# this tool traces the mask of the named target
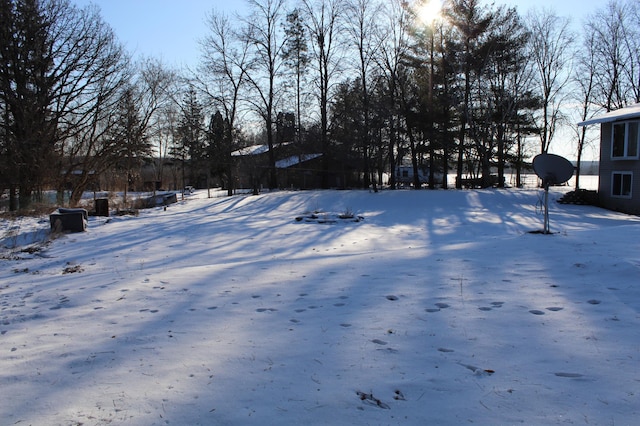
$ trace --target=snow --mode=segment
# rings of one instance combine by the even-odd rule
[[[378,424],[603,424],[632,425],[640,414],[640,285],[640,218],[592,207],[550,204],[551,235],[529,233],[542,229],[541,190],[509,190],[457,191],[335,191],[285,192],[207,199],[203,190],[172,206],[142,211],[138,217],[90,218],[88,232],[55,237],[40,250],[27,242],[47,235],[47,218],[2,222],[0,285],[0,424],[244,425],[285,424],[325,425]],[[338,215],[349,211],[364,220],[324,223],[295,220],[314,210]],[[550,197],[553,201],[569,188],[553,187]]]

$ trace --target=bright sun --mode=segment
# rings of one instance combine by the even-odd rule
[[[427,0],[418,7],[418,15],[420,20],[425,24],[430,24],[434,21],[440,17],[442,5],[440,0]]]

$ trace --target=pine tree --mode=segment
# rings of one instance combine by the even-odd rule
[[[295,141],[300,142],[300,133],[302,129],[301,119],[302,111],[302,85],[310,61],[310,57],[308,51],[308,43],[304,20],[299,9],[295,9],[287,15],[286,20],[287,24],[284,28],[286,39],[285,45],[282,54],[286,66],[293,71],[295,78],[296,114],[297,119],[295,133]]]
[[[124,202],[126,203],[128,189],[135,183],[138,177],[136,173],[145,157],[149,157],[152,153],[152,146],[147,135],[147,130],[140,113],[138,100],[134,88],[130,87],[123,92],[120,100],[117,113],[118,117],[111,131],[113,140],[114,140],[118,150],[117,155],[120,160],[119,167],[125,173]]]
[[[7,154],[8,174],[11,180],[11,209],[17,208],[14,189],[19,188],[21,209],[28,206],[34,191],[41,189],[46,177],[49,173],[48,168],[55,163],[51,160],[54,149],[56,124],[50,112],[53,84],[50,74],[53,64],[51,54],[52,41],[49,34],[50,25],[39,0],[23,0],[11,1],[3,0],[0,19],[2,24],[0,39],[0,102],[3,106],[3,128],[5,137],[4,148]]]
[[[201,105],[197,98],[196,90],[191,87],[184,96],[181,113],[177,130],[180,149],[184,151],[182,158],[188,161],[190,165],[189,169],[190,173],[189,180],[189,184],[196,186],[199,182],[200,174],[204,172],[204,167],[207,155],[205,148],[204,131],[204,118]],[[183,172],[183,178],[185,177]]]

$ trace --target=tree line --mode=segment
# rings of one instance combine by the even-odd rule
[[[380,186],[388,173],[390,188],[396,188],[394,168],[403,163],[413,168],[414,188],[422,187],[419,170],[428,170],[427,187],[448,187],[447,172],[455,170],[457,189],[468,174],[484,185],[504,183],[506,166],[516,169],[516,185],[528,159],[557,143],[559,129],[568,127],[578,160],[591,139],[587,132],[572,125],[599,113],[640,101],[640,6],[634,0],[611,0],[578,26],[549,10],[535,10],[523,15],[517,9],[478,0],[445,0],[438,16],[423,14],[430,2],[395,0],[246,0],[245,14],[230,16],[215,10],[206,16],[207,32],[199,42],[202,55],[198,69],[175,71],[153,58],[134,61],[94,5],[80,9],[67,0],[0,0],[0,187],[9,194],[10,210],[25,207],[45,189],[56,188],[59,194],[71,191],[69,203],[74,205],[95,178],[108,174],[125,190],[138,184],[140,164],[153,162],[162,181],[163,167],[171,167],[177,182],[210,186],[214,181],[232,192],[239,173],[250,173],[256,186],[280,187],[276,166],[280,149],[300,155],[319,153],[322,187],[330,187],[329,172],[336,162],[350,165],[362,187]],[[258,144],[266,146],[266,164],[239,171],[236,153],[240,148]]]

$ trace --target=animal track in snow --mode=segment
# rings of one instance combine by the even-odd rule
[[[504,302],[491,302],[490,305],[492,306],[487,306],[479,307],[478,309],[482,311],[490,311],[494,309],[495,308],[501,308],[504,304]]]
[[[436,308],[426,308],[425,311],[429,313],[439,312],[441,309],[445,309],[450,307],[450,305],[446,303],[442,302],[437,302],[439,303],[435,303]]]
[[[274,308],[259,308],[255,310],[257,311],[255,312],[274,312],[278,310]]]
[[[570,378],[580,378],[584,375],[577,373],[559,372],[554,373],[556,377]]]

